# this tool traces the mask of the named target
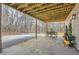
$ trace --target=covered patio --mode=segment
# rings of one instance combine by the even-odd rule
[[[0,4],[1,9],[0,13],[2,14],[1,20],[2,20],[1,22],[2,26],[1,30],[2,34],[2,39],[0,39],[0,52],[2,52],[1,55],[3,54],[5,55],[9,54],[10,56],[10,54],[15,55],[25,55],[23,54],[28,55],[65,55],[63,54],[67,55],[71,54],[76,55],[74,54],[79,54],[78,50],[77,52],[74,48],[68,48],[64,47],[63,43],[64,37],[63,38],[65,31],[66,33],[66,25],[67,25],[71,22],[72,16],[75,13],[72,13],[72,12],[77,10],[78,12],[77,8],[78,10],[79,4],[69,3],[8,3],[6,4]],[[73,27],[73,35],[77,36],[77,39],[79,42],[78,38],[78,34],[76,34],[77,32],[74,34],[75,29]],[[51,33],[55,34],[51,36],[53,37],[51,37],[50,38],[50,33]],[[52,36],[56,36],[57,37],[54,37]],[[74,24],[72,20],[73,25]],[[49,32],[49,36],[48,34]],[[79,22],[78,23],[79,25]]]

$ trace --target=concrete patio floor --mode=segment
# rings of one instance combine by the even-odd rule
[[[38,39],[33,39],[35,38],[32,39],[18,44],[5,49],[3,49],[3,51],[0,55],[79,55],[79,52],[77,51],[73,48],[67,48],[63,46],[63,38],[61,37],[55,38],[57,39],[52,39],[48,37],[40,37],[42,36],[38,37]]]

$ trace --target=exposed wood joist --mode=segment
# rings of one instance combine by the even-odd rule
[[[23,9],[23,12],[26,12],[27,10],[27,12],[38,9],[42,6],[47,5],[45,4],[36,4],[36,5],[31,8],[32,9],[26,9],[28,8]],[[30,7],[29,6],[29,8],[30,8]]]
[[[26,11],[28,10],[24,11],[28,13],[32,12],[36,12],[47,9],[48,8],[55,7],[53,6],[59,5],[61,4],[44,4],[42,5],[38,8],[35,8],[31,10]]]
[[[18,10],[24,13],[34,17],[43,21],[48,22],[50,22],[53,21],[51,22],[56,21],[64,21],[73,8],[74,8],[75,4],[73,3],[17,3],[19,4],[15,3],[14,4],[13,3],[9,4],[5,4],[16,9],[17,10]]]
[[[20,4],[17,8],[18,10],[27,8],[28,6],[28,4]]]
[[[74,5],[72,4],[68,5],[60,6],[58,6],[54,8],[46,9],[41,11],[30,13],[28,14],[35,14],[47,12],[53,10],[57,10],[70,6]],[[65,9],[64,8],[64,10],[65,10]],[[27,11],[27,13],[28,13],[28,12]]]

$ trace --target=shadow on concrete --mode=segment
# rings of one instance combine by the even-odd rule
[[[30,36],[31,37],[27,36],[23,36],[25,37],[15,38],[10,38],[9,40],[7,39],[8,40],[3,39],[5,40],[1,39],[3,40],[2,45],[2,47],[3,49],[8,48],[17,44],[30,40],[34,38],[32,35],[32,37]]]

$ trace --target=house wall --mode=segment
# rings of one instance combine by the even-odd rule
[[[72,20],[72,34],[76,37],[76,41],[77,41],[79,45],[79,4],[76,4],[72,11],[71,12],[66,19],[65,24],[65,25],[69,25],[70,20]],[[76,15],[75,19],[72,19],[72,15],[75,14],[76,14]]]

